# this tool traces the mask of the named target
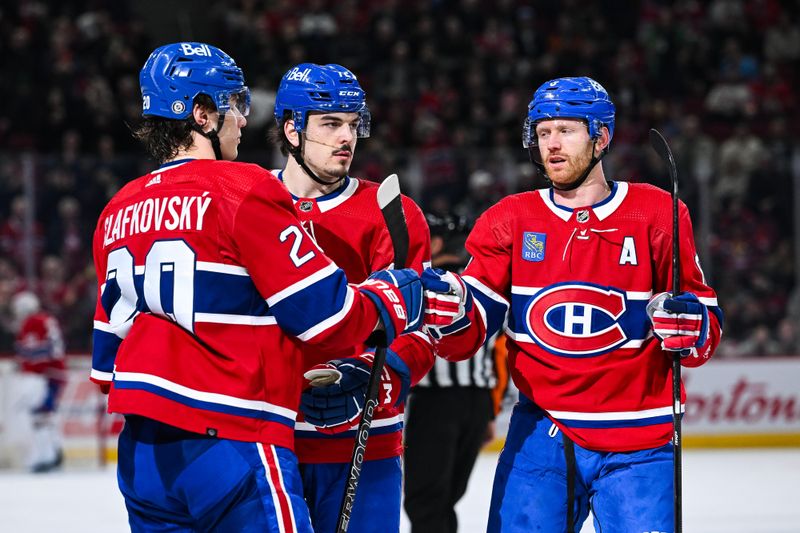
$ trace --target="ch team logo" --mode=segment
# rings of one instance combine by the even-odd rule
[[[527,261],[536,262],[540,262],[544,260],[546,240],[546,234],[534,232],[524,232],[523,237],[522,258]]]
[[[547,287],[535,295],[528,304],[524,313],[525,328],[537,344],[549,352],[566,357],[590,357],[613,351],[629,339],[618,322],[627,309],[625,293],[618,289],[590,284],[570,282]]]

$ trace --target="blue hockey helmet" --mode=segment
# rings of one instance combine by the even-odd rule
[[[182,42],[162,46],[153,51],[140,72],[140,83],[143,105],[142,116],[157,116],[172,119],[184,119],[190,115],[194,98],[201,94],[205,94],[211,98],[220,113],[226,113],[233,105],[244,117],[249,113],[250,97],[249,90],[244,84],[244,74],[231,57],[221,50],[211,45],[195,42]]]
[[[615,121],[615,107],[605,89],[596,81],[588,77],[566,77],[552,80],[545,83],[538,88],[528,106],[528,115],[523,128],[523,145],[526,149],[536,144],[535,126],[539,121],[558,118],[571,118],[584,120],[587,124],[590,138],[595,139],[600,136],[602,126],[607,126],[609,133],[609,143],[613,136]]]
[[[275,120],[280,126],[287,112],[290,112],[297,132],[301,133],[305,128],[307,116],[309,111],[334,112],[354,112],[360,115],[361,120],[357,130],[357,137],[369,137],[370,129],[370,114],[366,104],[365,93],[359,84],[355,75],[345,67],[335,64],[320,65],[311,63],[302,63],[289,70],[282,78],[276,96],[274,111]]]

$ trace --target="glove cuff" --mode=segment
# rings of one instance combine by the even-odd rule
[[[387,349],[386,364],[399,378],[401,388],[394,405],[396,407],[404,403],[410,390],[411,378],[411,372],[408,366],[402,358],[396,353],[393,350]]]

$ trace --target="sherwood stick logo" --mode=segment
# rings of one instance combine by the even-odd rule
[[[366,445],[369,435],[369,427],[359,427],[358,433],[357,444],[355,451],[355,458],[354,467],[351,472],[349,482],[347,487],[344,505],[345,509],[349,515],[352,511],[361,470],[364,459]],[[365,406],[365,416],[372,419],[377,402],[369,400]]]

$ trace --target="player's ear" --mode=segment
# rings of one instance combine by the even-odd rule
[[[295,147],[299,146],[300,142],[299,138],[299,134],[295,128],[295,124],[293,120],[290,119],[285,121],[283,125],[283,129],[285,137],[291,145]]]
[[[599,156],[602,152],[608,145],[610,141],[610,137],[608,128],[604,125],[600,130],[600,135],[595,145],[595,156]]]
[[[192,111],[192,115],[195,122],[198,125],[205,131],[211,119],[210,114],[211,111],[205,106],[199,103],[194,103]]]

